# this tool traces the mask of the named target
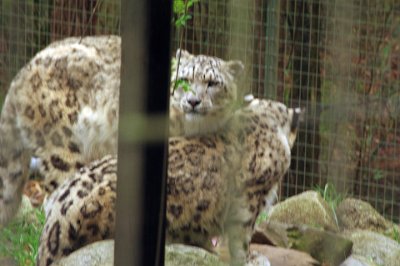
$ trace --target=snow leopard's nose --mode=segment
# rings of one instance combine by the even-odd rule
[[[191,105],[193,109],[201,103],[201,100],[196,98],[191,98],[186,101]]]

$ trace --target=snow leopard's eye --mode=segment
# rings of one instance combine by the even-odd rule
[[[207,82],[207,87],[212,87],[220,85],[220,83],[216,81],[210,81],[212,80],[208,81]]]

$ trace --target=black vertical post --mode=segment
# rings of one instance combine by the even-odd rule
[[[135,124],[139,122],[133,118],[140,114],[147,118],[144,131],[155,128],[151,118],[161,115],[166,115],[168,106],[170,55],[170,37],[171,7],[172,1],[166,0],[122,0],[122,21],[121,25],[122,39],[122,56],[120,106],[119,144],[118,157],[117,211],[114,264],[122,266],[131,265],[164,265],[165,180],[166,172],[165,158],[167,151],[167,127],[164,132],[158,132],[161,136],[158,141],[150,142],[144,138],[128,137],[134,136],[137,132],[126,132],[127,127],[123,123]],[[154,131],[148,133],[154,136]]]

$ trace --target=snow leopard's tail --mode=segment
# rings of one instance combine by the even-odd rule
[[[305,111],[307,111],[303,108],[289,108],[289,112],[291,115],[291,121],[290,130],[288,138],[290,147],[293,147],[294,143],[296,139],[299,126],[300,123],[304,121]]]
[[[16,117],[16,110],[7,96],[0,118],[0,226],[7,224],[17,211],[21,202],[22,192],[28,173],[29,155],[24,148],[15,117]]]

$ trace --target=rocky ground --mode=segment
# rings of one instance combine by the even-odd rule
[[[247,265],[280,266],[337,266],[400,266],[400,243],[393,239],[400,231],[399,226],[385,219],[369,204],[360,200],[349,198],[342,201],[334,212],[330,206],[316,191],[308,191],[288,199],[274,206],[270,212],[267,220],[258,224],[250,246],[251,254],[251,260]],[[180,265],[228,265],[216,256],[200,248],[175,244],[166,246],[166,264],[171,266]],[[78,251],[62,261],[59,265],[86,265],[112,265],[114,241],[103,241],[91,245]]]
[[[315,191],[308,191],[279,203],[272,208],[265,220],[257,224],[250,248],[251,252],[251,260],[247,265],[280,266],[387,266],[400,266],[400,230],[399,226],[385,219],[369,204],[360,200],[349,198],[343,200],[335,210]],[[68,257],[62,260],[58,265],[91,266],[98,266],[113,265],[113,259],[114,241],[110,240],[95,243],[73,253]],[[200,248],[175,244],[166,246],[166,264],[171,266],[180,265],[228,265],[216,256]],[[10,259],[0,258],[0,265],[15,265]]]

